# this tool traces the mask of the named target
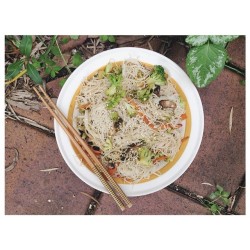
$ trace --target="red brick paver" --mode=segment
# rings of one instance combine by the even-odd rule
[[[111,195],[104,194],[101,200],[101,206],[98,206],[96,214],[101,215],[105,215],[109,214],[116,215],[165,215],[188,215],[211,214],[206,208],[187,199],[170,191],[164,189],[155,193],[144,196],[139,197],[135,197],[129,198],[133,204],[132,208],[128,208],[122,212],[116,205],[113,201]]]
[[[7,120],[5,125],[6,127],[5,144],[10,148],[17,148],[19,152],[19,159],[15,168],[6,173],[5,182],[5,199],[6,197],[5,210],[5,214],[84,214],[91,199],[79,193],[85,192],[91,195],[93,190],[74,175],[65,163],[61,156],[54,137],[49,136],[32,128],[11,120]],[[13,152],[9,150],[6,153],[6,163],[9,164],[13,157]],[[49,172],[43,172],[39,170],[50,169],[52,168],[58,168],[58,170]]]

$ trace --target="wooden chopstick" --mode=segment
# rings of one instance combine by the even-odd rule
[[[95,164],[96,164],[98,168],[105,176],[110,182],[113,187],[116,191],[121,197],[127,206],[131,208],[132,204],[127,197],[120,187],[114,180],[110,175],[106,169],[102,164],[100,161],[89,147],[85,141],[84,141],[73,127],[61,112],[47,94],[41,86],[39,86],[40,91],[42,92],[48,101],[51,106],[58,112],[58,114],[63,122],[64,122],[70,131],[75,137],[79,143],[86,151],[93,160]]]
[[[86,143],[85,143],[77,132],[68,121],[62,113],[57,107],[46,93],[40,85],[39,90],[43,93],[44,97],[40,94],[37,88],[33,87],[34,90],[48,109],[52,115],[57,121],[62,128],[69,137],[71,141],[80,153],[89,166],[91,167],[102,183],[116,202],[120,209],[124,210],[125,208],[123,204],[124,202],[129,208],[133,205],[119,186],[109,174],[106,169],[102,165],[99,160]],[[92,159],[92,161],[90,160],[89,155]],[[102,173],[104,174],[103,177]],[[109,182],[105,181],[108,180]]]

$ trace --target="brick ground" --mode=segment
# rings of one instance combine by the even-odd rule
[[[90,199],[79,192],[92,194],[93,190],[74,175],[65,163],[59,151],[54,137],[48,136],[43,133],[14,121],[7,120],[5,126],[6,126],[5,143],[7,147],[11,148],[16,147],[19,152],[19,159],[15,168],[11,171],[6,173],[5,182],[6,183],[5,194],[6,201],[5,206],[5,214],[83,214],[87,208]],[[13,151],[6,149],[6,162],[10,162],[13,157]],[[58,168],[58,170],[49,172],[41,172],[42,169]]]
[[[154,215],[158,214],[160,215],[164,214],[169,215],[191,215],[210,214],[208,210],[200,205],[193,202],[179,195],[164,189],[155,193],[144,196],[129,198],[134,205],[129,209],[128,209],[123,212],[112,202],[112,198],[107,194],[103,194],[103,195],[100,201],[102,206],[98,206],[96,213],[98,215],[106,215],[110,214],[115,215]]]

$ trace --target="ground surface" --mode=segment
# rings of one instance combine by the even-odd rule
[[[203,104],[205,119],[204,136],[198,154],[188,169],[175,183],[156,193],[140,197],[131,198],[134,207],[121,212],[110,196],[95,190],[80,180],[69,168],[64,161],[57,146],[53,131],[53,120],[47,110],[41,106],[37,112],[30,109],[25,109],[10,102],[6,107],[5,134],[5,151],[6,167],[14,163],[14,169],[6,171],[5,184],[5,214],[75,214],[118,215],[122,214],[143,215],[147,214],[154,215],[201,215],[212,214],[203,204],[203,197],[207,197],[215,188],[203,183],[218,184],[231,193],[231,202],[222,212],[226,214],[245,214],[245,87],[240,84],[242,76],[228,69],[224,69],[220,76],[210,85],[203,89],[198,89]],[[117,37],[117,45],[107,44],[103,48],[96,43],[97,37],[89,38],[83,36],[80,41],[65,49],[65,55],[75,49],[81,52],[86,59],[90,57],[104,49],[109,49],[113,47],[135,46],[154,50],[163,54],[175,62],[184,70],[187,51],[182,39],[163,37],[123,36]],[[240,37],[228,46],[230,61],[240,68],[245,68],[245,37]],[[47,90],[53,98],[57,98],[61,88],[58,83],[61,78],[53,80],[46,77]],[[27,125],[26,117],[49,129],[38,129],[32,125]],[[229,115],[232,107],[234,108],[233,123],[231,134],[229,132]],[[11,99],[11,91],[7,90],[6,99]],[[57,170],[46,172],[40,170],[57,168]],[[88,196],[96,198],[97,203]]]

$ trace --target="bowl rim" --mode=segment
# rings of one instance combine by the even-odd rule
[[[82,63],[69,77],[61,90],[57,101],[57,105],[64,115],[68,117],[69,107],[74,94],[80,84],[86,77],[99,68],[107,64],[110,60],[119,61],[131,58],[135,58],[141,61],[154,65],[159,64],[163,66],[169,75],[174,78],[185,94],[189,104],[191,115],[191,124],[190,137],[184,152],[174,166],[165,173],[154,179],[146,182],[135,184],[119,184],[126,194],[128,196],[139,196],[149,194],[160,190],[169,185],[179,178],[189,167],[197,154],[201,143],[204,129],[204,116],[202,104],[198,91],[187,75],[175,62],[159,53],[147,49],[132,47],[125,47],[121,48],[117,48],[101,52]],[[67,136],[57,122],[54,120],[55,137],[60,151],[66,163],[73,172],[83,181],[90,186],[103,192],[108,193],[99,180],[87,167],[83,166],[75,153]]]

